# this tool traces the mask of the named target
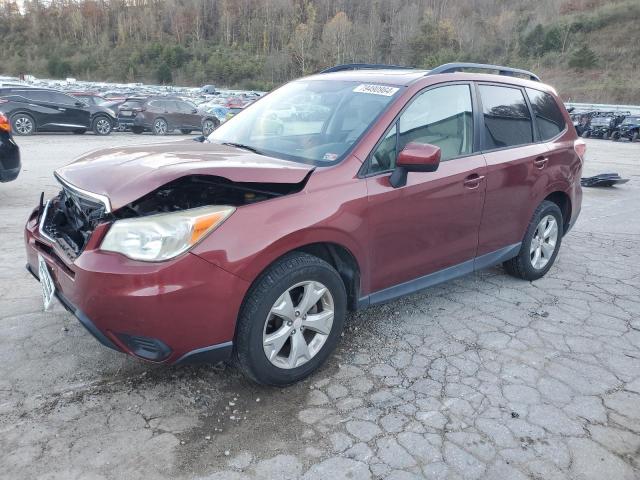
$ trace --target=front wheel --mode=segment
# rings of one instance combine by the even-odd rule
[[[520,250],[517,256],[503,263],[506,272],[510,275],[530,281],[539,279],[547,273],[555,261],[561,244],[563,233],[563,224],[562,213],[556,203],[544,200],[536,209],[525,234]]]
[[[245,375],[259,383],[277,386],[285,386],[304,379],[322,365],[337,345],[343,328],[346,312],[346,292],[341,277],[331,265],[317,257],[304,253],[297,252],[286,255],[271,266],[261,275],[249,291],[239,315],[234,356],[236,362]]]
[[[107,117],[101,116],[94,120],[92,129],[96,135],[105,136],[110,135],[113,128],[113,124]]]
[[[614,141],[616,141],[620,140],[620,133],[618,132],[613,132],[611,135],[611,139]]]
[[[632,142],[638,142],[640,136],[638,131],[634,132],[630,140]]]
[[[219,121],[216,122],[215,120],[211,119],[206,119],[203,123],[202,128],[202,132],[205,137],[209,136],[219,125]]]

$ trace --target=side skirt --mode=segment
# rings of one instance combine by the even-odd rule
[[[389,302],[403,296],[408,295],[427,288],[465,275],[497,264],[515,257],[518,253],[522,243],[517,243],[498,250],[424,276],[375,292],[365,297],[360,298],[358,302],[358,308],[364,308],[368,306]]]

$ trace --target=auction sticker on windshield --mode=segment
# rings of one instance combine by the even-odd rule
[[[55,290],[55,286],[52,279],[45,261],[41,255],[38,255],[38,262],[39,278],[41,283],[43,296],[44,310],[48,310],[52,302],[54,296]]]
[[[354,88],[353,92],[359,93],[363,93],[379,95],[388,96],[393,96],[400,88],[382,85],[370,84],[362,84]]]

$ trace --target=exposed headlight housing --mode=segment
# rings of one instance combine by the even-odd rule
[[[208,206],[181,211],[128,219],[117,220],[110,228],[101,245],[101,250],[120,253],[134,260],[154,262],[169,260],[187,251],[219,226],[235,211],[235,207],[227,206]]]

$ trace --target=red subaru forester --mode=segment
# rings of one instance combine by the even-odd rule
[[[32,212],[25,231],[28,268],[42,283],[45,306],[56,296],[103,345],[150,361],[170,364],[234,359],[244,373],[261,384],[286,385],[308,376],[325,361],[339,341],[347,312],[390,300],[501,262],[507,273],[526,280],[537,280],[551,269],[564,236],[577,219],[581,204],[580,180],[585,148],[557,94],[530,72],[505,67],[474,64],[447,64],[430,71],[358,64],[339,67],[286,84],[239,113],[201,142],[177,142],[128,148],[116,147],[89,154],[54,173],[63,190]],[[493,71],[498,74],[462,73],[467,69]]]

